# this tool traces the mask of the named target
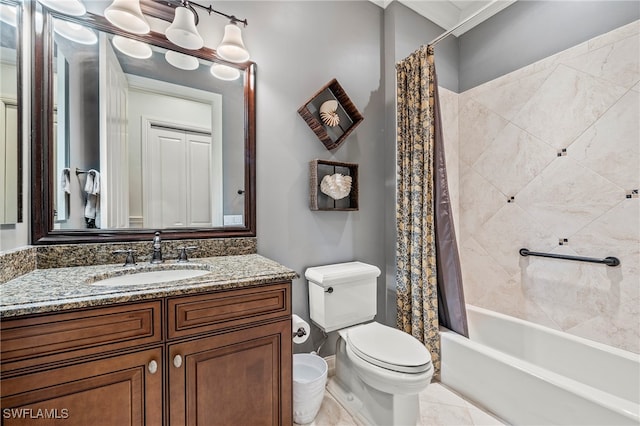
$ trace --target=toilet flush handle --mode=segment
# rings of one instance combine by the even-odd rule
[[[333,291],[333,287],[327,287],[329,288],[325,289],[325,292],[330,293],[330,294],[333,293],[334,289]]]

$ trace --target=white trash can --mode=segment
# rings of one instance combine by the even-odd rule
[[[302,353],[293,355],[293,421],[298,424],[304,424],[311,423],[317,415],[323,400],[328,370],[327,362],[321,357],[314,354]]]

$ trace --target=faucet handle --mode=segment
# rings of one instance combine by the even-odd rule
[[[179,253],[177,261],[179,263],[187,262],[189,261],[187,255],[187,250],[194,250],[198,248],[195,246],[183,246],[181,247],[176,247],[179,252]]]
[[[136,265],[135,256],[135,251],[130,248],[129,249],[123,250],[116,250],[111,253],[115,255],[118,254],[127,254],[124,265],[122,266],[134,266]]]

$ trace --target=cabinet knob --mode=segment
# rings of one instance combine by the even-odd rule
[[[148,370],[151,374],[155,374],[156,373],[158,369],[158,365],[156,361],[154,360],[153,360],[149,362],[148,366]]]
[[[173,364],[176,368],[180,368],[182,365],[182,359],[181,355],[176,355],[173,360]]]

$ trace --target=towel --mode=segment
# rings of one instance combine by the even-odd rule
[[[94,169],[90,169],[88,172],[84,189],[85,192],[90,195],[98,195],[100,191],[100,173]]]
[[[61,183],[60,181],[62,193],[63,192],[67,194],[70,194],[70,168],[63,168],[62,170],[61,177]]]
[[[100,191],[100,173],[94,169],[90,169],[87,174],[84,190],[86,192],[85,217],[87,220],[88,227],[95,228],[95,222],[98,206],[98,198]]]

